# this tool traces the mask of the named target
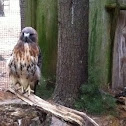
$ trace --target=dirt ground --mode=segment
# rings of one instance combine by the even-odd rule
[[[93,118],[99,125],[100,126],[126,126],[126,109],[124,109],[124,106],[118,106],[117,109],[117,115],[111,115],[97,116],[93,117]]]

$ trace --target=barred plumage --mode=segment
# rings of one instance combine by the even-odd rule
[[[38,40],[38,36],[36,30],[31,27],[27,27],[22,30],[22,31],[18,42],[14,48],[11,56],[7,64],[8,64],[10,80],[11,80],[11,83],[14,87],[17,83],[21,86],[22,92],[28,92],[29,96],[32,91],[35,90],[36,85],[40,79],[41,73],[40,71],[42,62],[41,56],[41,52],[37,42]]]

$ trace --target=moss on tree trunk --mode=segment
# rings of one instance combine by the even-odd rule
[[[111,70],[112,68],[111,63],[112,65],[111,58],[111,48],[112,48],[110,36],[111,22],[111,15],[108,11],[107,13],[105,6],[106,4],[112,2],[107,0],[101,1],[102,0],[98,0],[96,1],[90,1],[90,5],[89,22],[89,43],[89,62],[88,60],[89,68],[89,75],[94,76],[92,77],[96,79],[95,80],[91,80],[94,84],[96,80],[97,81],[96,83],[101,86],[106,87],[107,87],[111,80]]]
[[[37,30],[39,39],[39,44],[42,51],[43,62],[42,69],[42,74],[45,78],[49,79],[51,78],[55,78],[56,68],[57,49],[57,34],[58,28],[57,11],[57,0],[28,0],[26,1],[25,16],[25,26],[31,26]]]

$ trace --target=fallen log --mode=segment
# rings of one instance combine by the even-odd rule
[[[95,126],[99,126],[95,121],[84,113],[82,112],[80,112],[76,110],[68,108],[58,104],[52,103],[50,103],[44,100],[33,94],[32,94],[29,96],[25,95],[27,94],[22,94],[19,92],[12,89],[9,89],[10,92],[16,95],[16,96],[32,106],[35,106],[45,112],[48,113],[52,114],[52,115],[61,119],[72,124],[81,126],[85,126],[85,122],[88,121],[94,125]]]

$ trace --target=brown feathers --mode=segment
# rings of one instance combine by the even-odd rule
[[[34,29],[30,27],[27,27],[23,29],[19,40],[17,44],[16,45],[13,50],[12,55],[9,60],[8,63],[9,72],[11,83],[11,84],[15,86],[17,83],[19,84],[22,91],[23,92],[28,92],[29,96],[31,92],[33,92],[36,82],[38,82],[40,79],[41,72],[40,71],[40,66],[37,64],[41,64],[40,50],[38,45],[37,42],[37,33]]]

